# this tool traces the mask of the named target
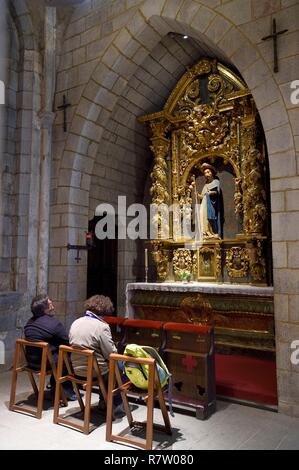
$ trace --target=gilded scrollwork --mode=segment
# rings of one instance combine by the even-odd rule
[[[255,241],[257,242],[252,242],[248,244],[248,248],[247,249],[249,262],[250,274],[254,281],[261,281],[265,280],[266,271],[266,267],[265,258],[263,254],[262,244],[260,240]]]
[[[233,247],[226,251],[226,263],[228,275],[233,278],[239,278],[246,277],[248,273],[249,266],[249,262],[247,250],[245,248],[237,247]]]
[[[183,136],[183,140],[192,155],[195,149],[198,152],[205,152],[210,149],[216,149],[219,145],[223,143],[225,138],[228,134],[229,130],[229,122],[228,118],[225,114],[221,114],[210,105],[199,105],[193,109],[188,118]]]
[[[222,78],[220,74],[216,73],[214,73],[209,75],[208,82],[208,89],[211,95],[212,100],[214,108],[215,109],[217,108],[220,103],[224,100],[224,96],[230,94],[233,90],[233,86],[230,82],[226,81]]]
[[[170,127],[170,123],[162,119],[158,119],[150,122],[150,126],[152,133],[152,140],[161,138],[164,139],[166,135],[166,134]]]
[[[163,249],[163,245],[159,242],[152,242],[152,256],[157,269],[157,271],[158,277],[160,281],[165,281],[167,277],[168,273],[168,260],[169,256],[167,250]]]
[[[179,101],[177,105],[176,114],[180,115],[181,117],[184,116],[188,116],[188,115],[192,110],[194,106],[195,105],[199,104],[201,100],[200,97],[200,84],[198,79],[196,79],[188,86],[184,94]]]
[[[253,148],[247,152],[244,164],[244,173],[242,189],[243,195],[244,228],[245,234],[265,234],[265,223],[267,218],[266,195],[264,180],[264,163],[262,153]]]
[[[159,120],[151,122],[152,135],[152,144],[150,147],[154,155],[154,165],[151,174],[152,185],[150,189],[150,193],[152,197],[152,202],[156,208],[152,217],[152,226],[157,228],[157,238],[161,238],[164,233],[169,233],[169,228],[168,213],[166,205],[169,201],[169,195],[167,189],[167,166],[166,157],[169,150],[169,142],[165,135],[169,127],[169,123]]]
[[[173,267],[175,275],[180,278],[183,274],[187,272],[192,273],[192,261],[191,250],[187,249],[179,248],[173,251]]]
[[[239,216],[241,216],[243,213],[243,203],[242,184],[242,178],[236,178],[235,181],[235,190],[234,197],[235,209],[235,213]]]
[[[216,245],[215,248],[215,277],[217,278],[221,275],[222,267],[222,258],[221,249],[219,245]]]
[[[213,325],[214,322],[213,317],[213,311],[212,306],[210,300],[206,296],[199,294],[194,294],[191,296],[186,296],[181,302],[180,306],[184,313],[186,319],[185,321],[195,324],[204,325]]]
[[[194,251],[193,254],[193,262],[192,269],[193,275],[196,279],[197,278],[198,270],[198,258],[197,251]]]

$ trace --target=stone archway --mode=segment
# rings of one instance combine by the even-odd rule
[[[89,206],[88,202],[91,177],[96,156],[112,112],[133,74],[142,63],[148,52],[147,47],[154,48],[165,34],[171,31],[187,34],[195,38],[236,66],[251,90],[264,127],[268,149],[271,183],[271,188],[279,189],[277,178],[296,176],[296,162],[292,131],[279,87],[275,81],[270,67],[248,35],[241,29],[238,14],[251,15],[247,10],[231,16],[224,9],[222,14],[215,8],[209,8],[199,2],[191,0],[175,3],[163,0],[154,2],[148,0],[143,3],[122,29],[116,31],[100,58],[82,92],[79,104],[76,109],[64,147],[56,192],[57,196],[53,214],[60,214],[61,222],[53,229],[52,248],[59,249],[63,262],[58,270],[50,269],[50,280],[54,281],[59,275],[61,304],[67,314],[79,312],[80,306],[84,296],[84,277],[86,270],[86,261],[79,268],[79,274],[70,254],[65,254],[66,243],[84,243],[84,231],[87,226]],[[273,240],[277,242],[274,247],[274,267],[275,309],[280,310],[283,301],[288,303],[283,271],[277,268],[285,267],[277,255],[280,241],[294,237],[286,227],[283,235],[278,224],[289,221],[288,214],[278,215],[273,214],[272,219],[272,228]],[[132,50],[137,39],[140,49],[140,56],[132,62]],[[278,349],[280,337],[285,337],[285,328],[278,322],[277,327]],[[281,395],[281,406],[290,401],[295,403],[295,397],[290,400],[287,391]],[[116,91],[108,85],[120,79]],[[109,57],[109,67],[105,64]],[[70,185],[65,184],[66,178]]]

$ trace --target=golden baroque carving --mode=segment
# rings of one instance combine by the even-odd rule
[[[192,270],[194,278],[197,278],[198,272],[198,257],[197,252],[196,250],[193,254],[193,265]]]
[[[161,243],[157,242],[152,242],[152,256],[157,269],[157,271],[158,277],[160,281],[165,281],[167,277],[168,271],[168,254],[167,250],[164,250]]]
[[[193,75],[200,75],[207,74],[213,70],[211,69],[216,67],[216,65],[215,61],[212,61],[208,59],[202,59],[193,67],[192,71]]]
[[[152,203],[158,206],[156,211],[154,213],[151,221],[153,225],[157,230],[157,238],[162,238],[162,232],[168,234],[169,234],[169,229],[168,212],[166,206],[169,201],[169,195],[167,189],[167,164],[165,158],[169,149],[169,143],[166,138],[161,137],[152,139],[152,144],[150,147],[155,157],[153,169],[150,176],[151,176],[152,184],[150,189],[150,193],[152,197]],[[161,129],[165,130],[165,126],[157,127],[157,132],[162,132]]]
[[[230,82],[224,81],[222,77],[217,73],[218,74],[214,73],[209,75],[208,82],[208,89],[211,94],[213,105],[215,110],[216,108],[224,98],[224,95],[227,94],[231,93],[233,90],[233,86]]]
[[[180,277],[186,272],[192,273],[192,261],[191,250],[180,248],[177,249],[173,251],[173,266],[174,272],[177,277]]]
[[[242,179],[240,178],[236,178],[235,181],[235,190],[234,197],[235,209],[235,213],[240,216],[243,214],[243,204],[242,185]]]
[[[219,245],[216,245],[215,248],[215,276],[218,277],[221,275],[222,265],[222,260],[221,249]]]
[[[226,256],[226,263],[228,275],[233,278],[239,278],[246,277],[248,272],[249,266],[248,254],[246,248],[236,247],[232,247],[227,251]]]
[[[198,79],[196,79],[188,86],[184,94],[180,99],[177,104],[175,115],[186,116],[190,113],[195,105],[199,104],[201,100],[200,97],[200,84]]]
[[[154,120],[149,122],[152,133],[152,140],[155,139],[163,138],[164,139],[166,134],[170,127],[170,123],[164,120]]]
[[[250,149],[246,156],[244,164],[244,175],[242,188],[243,196],[244,222],[244,232],[247,234],[264,234],[265,230],[265,224],[267,217],[266,198],[266,194],[264,181],[263,156],[257,149]]]
[[[152,130],[153,136],[151,139],[153,144],[150,147],[154,155],[154,164],[153,169],[151,173],[152,185],[150,190],[152,197],[152,202],[155,204],[160,204],[168,202],[167,182],[167,178],[166,173],[167,165],[165,158],[169,150],[169,141],[165,138],[165,134],[169,128],[169,124],[162,120],[149,122]]]
[[[184,141],[191,155],[196,151],[204,152],[212,149],[216,150],[217,146],[223,143],[225,138],[229,132],[229,121],[227,116],[223,113],[221,114],[210,105],[201,105],[194,107],[188,118],[185,129],[182,133]]]
[[[214,322],[213,317],[213,310],[210,302],[208,298],[200,294],[193,294],[195,295],[185,297],[182,301],[180,306],[186,316],[186,320],[191,323],[195,325],[213,325]]]
[[[262,244],[260,240],[257,240],[256,243],[252,242],[248,244],[248,248],[247,248],[249,263],[250,270],[250,274],[253,280],[257,281],[261,281],[265,280],[266,270],[266,263],[263,255]]]

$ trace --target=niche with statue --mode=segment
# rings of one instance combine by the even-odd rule
[[[159,208],[156,214],[157,238],[151,241],[151,253],[157,269],[157,280],[161,282],[178,281],[194,281],[264,285],[272,285],[270,229],[269,176],[264,134],[251,92],[240,77],[215,59],[203,59],[184,74],[170,95],[164,107],[160,112],[140,117],[139,121],[149,126],[151,133],[151,147],[154,157],[150,188],[151,202]],[[163,213],[166,207],[172,208],[166,218]]]

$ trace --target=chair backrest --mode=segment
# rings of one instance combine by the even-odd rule
[[[18,355],[18,362],[21,358],[20,359],[20,355],[22,355],[25,362],[27,363],[28,367],[32,366],[28,360],[27,354],[29,353],[30,349],[32,350],[36,349],[40,350],[40,355],[37,355],[38,361],[34,365],[34,369],[40,368],[42,364],[43,359],[49,358],[50,355],[52,360],[52,357],[48,342],[34,342],[19,338],[16,341],[16,351]]]
[[[85,349],[73,346],[60,345],[59,350],[63,355],[63,361],[66,367],[69,374],[74,374],[82,377],[86,377],[89,373],[95,376],[102,375],[96,359],[94,350],[85,348]]]
[[[156,360],[151,357],[134,357],[126,355],[122,355],[117,353],[111,353],[109,359],[109,374],[111,374],[111,368],[115,372],[115,368],[120,371],[120,364],[122,363],[126,369],[126,364],[135,364],[139,366],[148,367],[148,379],[151,383],[152,386],[154,382],[160,384],[158,374],[156,371]],[[133,382],[132,382],[128,376],[128,382],[135,386]],[[148,385],[145,389],[148,390]],[[113,363],[113,368],[111,367]]]

